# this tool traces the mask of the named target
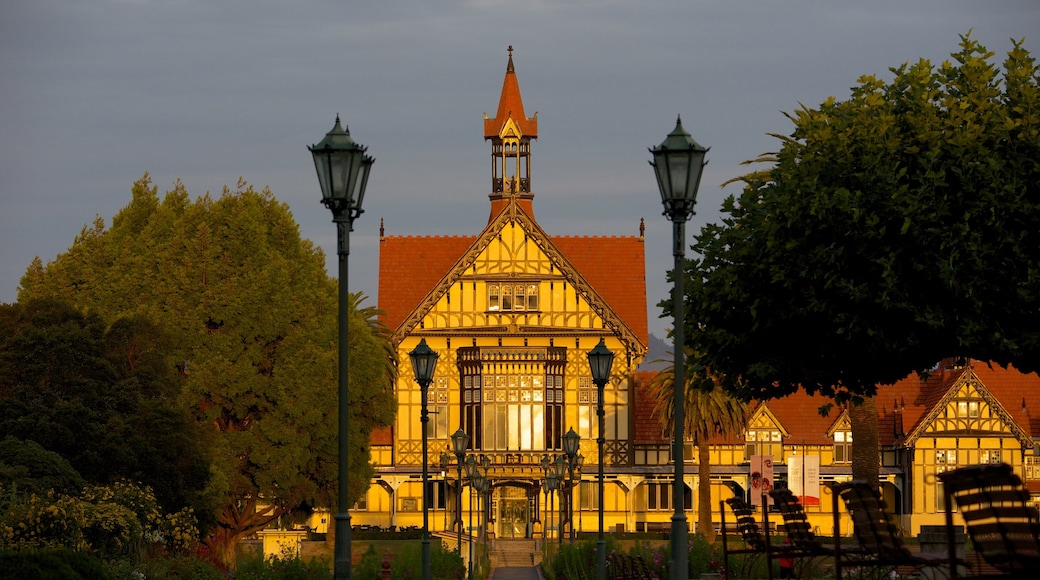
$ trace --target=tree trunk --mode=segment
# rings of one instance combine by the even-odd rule
[[[272,506],[266,506],[260,510],[256,510],[256,501],[252,499],[247,499],[241,509],[236,509],[234,505],[225,506],[218,517],[216,526],[205,541],[206,545],[222,564],[232,571],[237,569],[237,545],[241,539],[266,527],[285,512]]]
[[[702,437],[697,441],[698,461],[698,530],[709,544],[714,542],[716,534],[713,526],[710,475],[711,471],[710,460],[710,446],[706,439]]]
[[[867,481],[875,486],[879,486],[880,459],[879,450],[878,416],[875,397],[864,398],[860,405],[852,404],[849,409],[849,416],[853,438],[851,453],[852,457],[852,473],[854,479]]]

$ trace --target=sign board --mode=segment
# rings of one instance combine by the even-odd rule
[[[820,484],[820,461],[819,456],[811,455],[809,456],[793,456],[788,458],[788,487],[804,506],[820,506],[819,492]]]
[[[767,506],[772,502],[767,493],[773,488],[773,461],[772,456],[755,455],[750,458],[750,479],[749,484],[751,505],[758,506],[762,506],[763,500]]]

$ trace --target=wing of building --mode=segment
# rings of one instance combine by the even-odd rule
[[[380,235],[379,305],[393,334],[402,371],[394,388],[400,409],[394,427],[372,434],[375,483],[353,513],[354,524],[402,528],[422,524],[422,391],[413,378],[408,354],[422,340],[440,356],[426,396],[433,530],[456,530],[468,506],[487,506],[487,530],[498,537],[538,537],[594,530],[601,501],[611,530],[667,530],[670,524],[672,468],[669,443],[646,387],[653,375],[634,370],[646,355],[649,342],[642,224],[632,215],[633,235],[598,237],[560,235],[542,230],[535,216],[532,146],[538,135],[538,118],[525,115],[511,49],[496,115],[484,119],[484,137],[491,148],[489,222],[471,236]],[[993,461],[1011,462],[1035,492],[1040,492],[1040,471],[1035,442],[1040,431],[1040,376],[968,361],[957,365],[947,362],[925,377],[914,375],[878,390],[883,486],[887,500],[913,535],[924,525],[942,523],[941,495],[934,474],[954,466]],[[755,484],[753,458],[771,458],[774,485],[793,487],[804,500],[814,526],[827,535],[832,528],[828,482],[850,479],[852,433],[846,412],[835,407],[825,416],[816,411],[831,401],[802,393],[753,405],[746,431],[731,438],[718,438],[711,447],[713,506],[732,493],[747,493]],[[595,493],[597,396],[586,355],[601,339],[616,354],[612,378],[604,389],[606,490],[602,499]],[[485,504],[470,498],[472,479],[456,464],[450,437],[459,430],[469,437],[465,453],[488,464],[476,470],[490,481]],[[543,488],[570,431],[578,435],[582,469],[563,469],[562,497]],[[687,455],[686,498],[692,498],[697,473],[692,452]],[[574,516],[548,507],[562,500],[573,501]]]

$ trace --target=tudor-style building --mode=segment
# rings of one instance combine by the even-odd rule
[[[422,339],[441,356],[428,395],[432,530],[453,530],[458,476],[454,466],[441,471],[440,454],[450,450],[449,436],[460,428],[471,436],[468,452],[491,458],[491,532],[500,537],[551,536],[559,517],[547,514],[548,497],[541,490],[541,457],[562,453],[562,435],[572,428],[580,435],[585,467],[574,500],[574,529],[594,532],[601,499],[610,530],[668,529],[672,510],[670,444],[645,388],[653,376],[634,370],[647,353],[648,337],[642,225],[638,236],[590,237],[549,235],[535,221],[531,152],[538,133],[538,118],[525,116],[511,51],[496,115],[484,119],[484,138],[491,143],[490,215],[487,225],[474,236],[387,236],[381,229],[378,303],[393,334],[402,371],[395,387],[399,408],[395,426],[372,434],[373,485],[352,513],[355,526],[420,526],[422,521],[420,390],[412,377],[408,354]],[[915,375],[878,389],[882,490],[908,534],[916,534],[922,525],[942,524],[941,492],[934,474],[956,466],[995,461],[1010,462],[1040,500],[1040,377],[975,361],[944,361],[925,377]],[[772,484],[797,489],[815,528],[828,535],[833,527],[828,482],[851,479],[851,428],[846,412],[837,407],[824,417],[816,411],[830,400],[801,393],[754,404],[745,433],[712,442],[712,503],[753,488],[752,457],[771,457],[774,467]],[[596,394],[585,355],[602,339],[617,355],[604,399],[606,413],[605,494],[596,495]],[[697,519],[691,499],[697,487],[693,452],[686,454],[687,509],[691,526]],[[464,488],[462,513],[470,508],[468,487]],[[848,533],[848,518],[839,525]]]
[[[538,118],[525,115],[511,50],[496,115],[484,118],[484,137],[491,145],[490,217],[482,231],[470,237],[380,235],[379,305],[395,339],[402,370],[395,389],[399,406],[396,423],[390,433],[376,433],[372,444],[377,480],[353,522],[402,526],[422,523],[420,389],[412,377],[407,355],[422,338],[440,357],[428,394],[430,463],[434,478],[432,507],[452,513],[455,505],[456,468],[439,473],[439,454],[450,449],[449,436],[460,428],[470,436],[469,452],[489,456],[494,532],[499,537],[530,536],[541,532],[543,505],[541,457],[563,453],[563,435],[572,428],[580,437],[586,472],[597,463],[596,395],[586,355],[601,339],[616,353],[612,380],[605,386],[605,467],[628,465],[632,453],[630,404],[634,389],[628,377],[647,352],[648,338],[643,235],[603,237],[551,236],[535,220],[531,151],[538,134]],[[608,506],[620,501],[612,490],[605,499]],[[633,232],[641,227],[634,217]]]

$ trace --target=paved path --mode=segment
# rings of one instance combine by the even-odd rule
[[[541,580],[542,578],[538,568],[536,567],[504,567],[491,570],[488,580]]]

